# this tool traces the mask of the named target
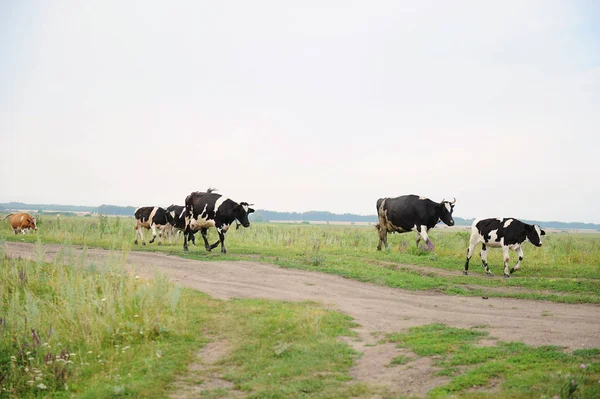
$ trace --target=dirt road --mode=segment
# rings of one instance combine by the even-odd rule
[[[126,254],[126,264],[136,267],[140,275],[151,277],[156,269],[184,286],[199,290],[217,298],[263,298],[292,301],[319,301],[354,318],[361,326],[362,336],[375,332],[391,332],[422,324],[439,322],[458,327],[484,326],[491,336],[504,341],[521,341],[534,345],[551,344],[564,346],[573,349],[595,347],[600,347],[600,306],[588,304],[577,305],[525,300],[492,298],[451,296],[427,292],[415,292],[373,285],[322,273],[280,268],[273,265],[244,261],[204,262],[155,253],[134,251]],[[5,249],[9,256],[35,259],[36,253],[34,244],[8,242]],[[99,249],[87,249],[87,261],[100,263],[110,255],[110,251]],[[62,245],[44,245],[45,260],[52,260],[61,251]],[[73,256],[80,257],[82,249],[72,248]]]

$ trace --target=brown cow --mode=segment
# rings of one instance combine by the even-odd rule
[[[10,218],[9,221],[13,230],[15,234],[21,233],[24,234],[31,229],[37,230],[36,219],[31,217],[31,215],[27,213],[13,213],[5,217],[5,219]]]

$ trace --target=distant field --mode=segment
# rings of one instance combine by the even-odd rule
[[[6,222],[0,226],[0,238],[11,240],[35,241],[104,247],[110,249],[157,251],[198,259],[211,260],[251,259],[273,263],[286,267],[315,270],[382,285],[413,290],[434,290],[453,295],[511,297],[549,300],[558,302],[583,303],[600,303],[600,234],[552,232],[545,236],[543,248],[536,248],[528,244],[524,246],[525,258],[521,269],[509,279],[502,278],[502,258],[500,250],[490,249],[488,259],[492,270],[497,276],[492,279],[484,276],[477,249],[470,266],[471,276],[462,276],[469,233],[465,230],[433,229],[430,235],[437,248],[432,252],[424,251],[416,247],[414,233],[389,235],[391,250],[376,252],[377,234],[372,226],[356,226],[254,223],[249,229],[230,230],[226,239],[229,254],[223,256],[217,248],[208,254],[202,246],[190,247],[190,252],[183,253],[181,237],[177,242],[168,242],[160,248],[157,243],[134,247],[134,220],[130,218],[108,217],[61,217],[41,215],[37,234],[14,236]],[[217,235],[213,228],[209,234],[210,242],[217,241]],[[145,237],[149,242],[150,232],[145,231]],[[516,263],[516,256],[513,252],[511,262]],[[198,242],[203,242],[198,234]]]

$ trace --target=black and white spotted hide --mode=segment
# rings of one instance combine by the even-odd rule
[[[160,207],[153,207],[142,207],[137,209],[134,213],[136,220],[136,237],[134,244],[138,245],[138,235],[142,241],[142,245],[146,245],[143,236],[143,228],[150,229],[152,230],[153,237],[150,243],[154,242],[158,233],[159,240],[158,245],[162,245],[162,239],[163,233],[166,227],[169,226],[172,220],[171,215],[164,209]]]
[[[171,224],[173,227],[174,232],[174,236],[177,237],[180,232],[184,232],[186,227],[185,216],[185,206],[173,205],[168,206],[167,211],[171,216],[172,219]],[[195,237],[192,233],[188,238],[194,245],[196,245],[195,241]]]
[[[228,198],[216,193],[209,189],[208,192],[193,192],[186,198],[185,207],[185,221],[186,227],[184,233],[184,251],[188,250],[187,239],[196,232],[200,231],[205,244],[206,251],[210,251],[221,244],[221,252],[226,254],[225,238],[225,234],[236,219],[243,227],[249,227],[248,215],[254,211],[247,202],[237,203]],[[207,236],[207,232],[210,227],[215,227],[219,235],[219,240],[212,245],[208,243]]]
[[[469,262],[473,254],[474,248],[478,243],[482,242],[482,249],[480,253],[483,266],[489,276],[493,276],[489,268],[487,261],[487,247],[499,247],[503,249],[504,263],[504,277],[509,278],[511,274],[520,268],[521,263],[524,258],[523,255],[522,244],[528,241],[538,247],[542,246],[541,237],[546,233],[537,225],[530,225],[513,218],[492,218],[488,219],[477,219],[473,222],[472,226],[469,246],[467,252],[464,274],[468,274]],[[515,251],[519,257],[518,261],[514,267],[510,269],[510,275],[508,266],[509,262],[509,250]]]

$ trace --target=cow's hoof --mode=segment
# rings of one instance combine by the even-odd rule
[[[212,250],[213,249],[209,247],[205,247],[205,248],[207,252],[211,252]]]
[[[225,250],[221,250],[221,253],[225,254],[228,252]]]
[[[377,251],[381,251],[381,247],[377,247]]]
[[[510,275],[505,273],[504,276],[504,278],[510,278]]]
[[[489,271],[487,271],[486,274],[488,277],[494,277],[494,274]]]
[[[147,244],[144,242],[142,242],[142,245],[145,246]]]
[[[510,269],[510,274],[513,274],[515,271],[515,269],[513,268]]]
[[[186,245],[183,249],[184,252],[188,252],[189,250],[187,246]]]
[[[134,245],[138,245],[138,240],[135,240],[134,243]]]
[[[468,271],[464,270],[463,273],[464,275],[468,275]]]

